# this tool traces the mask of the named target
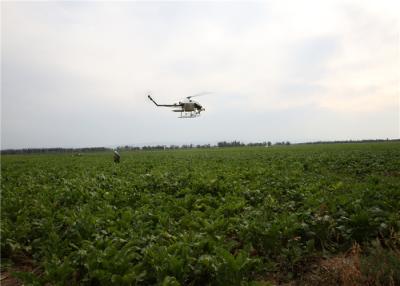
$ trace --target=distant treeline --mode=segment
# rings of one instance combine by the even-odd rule
[[[17,149],[13,149],[1,150],[1,154],[27,154],[46,153],[75,153],[96,152],[100,152],[104,151],[111,150],[110,148],[100,147],[88,147],[86,148],[31,148]]]
[[[196,148],[241,147],[253,147],[257,146],[262,147],[269,147],[273,145],[277,146],[282,145],[291,145],[290,141],[284,141],[272,143],[270,141],[245,143],[236,140],[231,142],[225,141],[218,142],[216,145],[206,144],[201,145],[199,144],[169,145],[158,145],[137,147],[128,145],[115,148],[120,151],[130,151],[141,150],[145,151],[160,150],[166,150],[187,149]],[[22,154],[45,153],[73,153],[78,155],[82,153],[91,152],[111,151],[115,149],[111,148],[99,147],[89,147],[87,148],[36,148],[14,149],[1,150],[1,154]],[[319,141],[300,143],[295,143],[295,145],[314,144],[337,144],[360,143],[373,143],[377,142],[400,141],[400,139],[370,139],[366,140],[351,140],[329,141]]]
[[[119,147],[116,149],[123,150],[167,150],[182,149],[201,148],[205,148],[228,147],[233,147],[256,146],[270,146],[273,144],[270,142],[250,143],[246,144],[242,142],[238,141],[233,141],[229,142],[225,141],[221,141],[223,142],[219,142],[215,145],[207,144],[200,145],[202,144],[185,144],[180,146],[178,145],[163,145],[149,146],[137,147],[125,146]]]
[[[220,147],[238,147],[251,146],[249,147],[258,146],[271,146],[272,144],[270,141],[266,142],[267,141],[261,142],[253,142],[246,144],[242,142],[238,141],[226,142],[228,141],[221,141],[223,142],[218,142],[217,146]]]
[[[399,142],[400,140],[400,139],[365,139],[363,140],[346,140],[328,141],[315,141],[311,142],[297,143],[298,145],[307,144],[339,144],[358,143],[369,143],[388,142]]]

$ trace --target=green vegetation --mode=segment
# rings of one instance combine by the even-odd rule
[[[400,143],[375,143],[369,144],[255,147],[156,151],[121,152],[121,164],[113,164],[113,152],[85,154],[77,157],[70,154],[34,155],[6,155],[1,158],[2,183],[1,188],[1,243],[2,267],[17,269],[21,261],[28,260],[40,270],[14,274],[29,284],[140,285],[265,285],[290,281],[322,281],[315,269],[315,265],[327,268],[322,262],[335,257],[344,257],[356,246],[362,249],[356,270],[365,273],[365,283],[400,283],[399,240],[400,222]],[[378,258],[385,257],[385,263],[379,264]]]

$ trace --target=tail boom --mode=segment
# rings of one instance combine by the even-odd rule
[[[158,104],[149,94],[148,97],[157,107],[177,107],[182,105],[174,104],[170,105],[162,104]]]

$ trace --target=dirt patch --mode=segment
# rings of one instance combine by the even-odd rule
[[[298,284],[301,285],[327,285],[325,286],[335,285],[350,286],[363,285],[363,280],[362,278],[360,257],[361,249],[358,244],[354,244],[352,248],[347,253],[333,257],[321,260],[314,266],[312,271],[301,279]]]
[[[0,280],[0,284],[3,286],[16,286],[23,285],[22,283],[18,281],[15,277],[12,276],[12,271],[2,271],[1,274]]]
[[[13,273],[18,272],[29,272],[39,276],[41,272],[41,271],[40,267],[35,267],[34,262],[31,258],[25,256],[21,256],[14,258],[14,260],[13,265],[4,267],[5,268],[1,270],[0,283],[1,286],[15,286],[24,285],[18,278],[14,277]]]

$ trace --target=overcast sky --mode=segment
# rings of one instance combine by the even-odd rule
[[[159,144],[213,143],[221,140],[262,141],[300,141],[384,138],[399,138],[400,56],[400,1],[287,1],[243,2],[7,2],[1,1],[1,139],[2,149],[32,147],[72,147]],[[212,93],[196,99],[207,109],[198,119],[181,119],[167,108],[156,108],[145,96],[150,89],[155,99],[163,103],[174,103],[189,95],[207,91]]]

